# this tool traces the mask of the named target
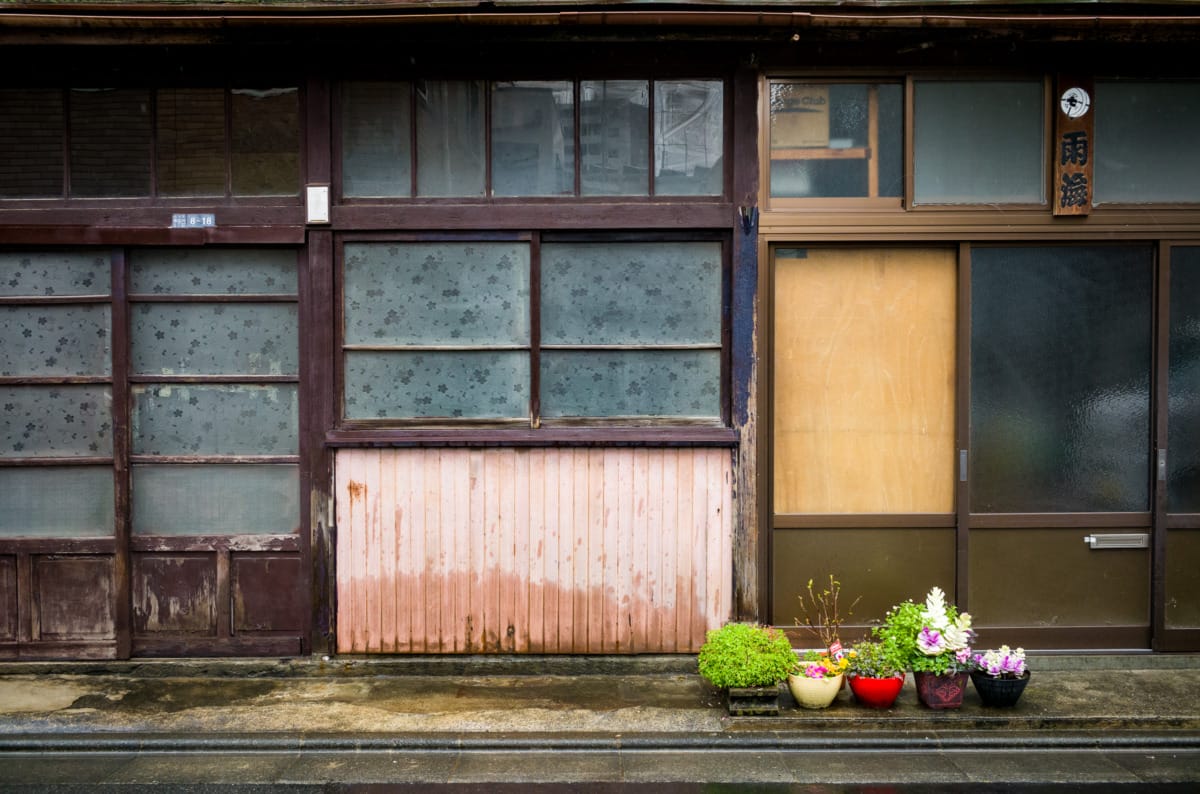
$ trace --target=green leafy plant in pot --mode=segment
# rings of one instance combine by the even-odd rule
[[[743,623],[728,623],[718,629],[709,631],[698,655],[699,674],[714,686],[727,691],[729,711],[735,715],[764,714],[778,714],[779,685],[797,665],[797,657],[786,635],[780,630],[755,624]]]
[[[895,642],[868,640],[857,643],[848,653],[847,680],[856,700],[867,707],[884,709],[892,707],[902,688],[906,677],[907,659]]]

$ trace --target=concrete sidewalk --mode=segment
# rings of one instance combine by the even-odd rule
[[[454,784],[504,782],[533,784],[754,783],[799,786],[909,785],[987,783],[1156,786],[1190,791],[1200,780],[1200,655],[1129,656],[1049,656],[1032,659],[1033,678],[1016,709],[985,709],[972,688],[960,710],[937,712],[918,705],[910,677],[895,708],[881,712],[859,707],[847,691],[826,711],[801,711],[786,697],[779,718],[729,718],[720,695],[695,675],[695,657],[568,658],[488,657],[258,661],[177,661],[110,663],[12,663],[0,665],[0,788],[42,790],[75,784],[121,788],[200,784],[294,789],[378,783]]]

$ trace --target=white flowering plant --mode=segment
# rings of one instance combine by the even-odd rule
[[[914,603],[911,599],[896,605],[887,614],[883,624],[872,631],[876,639],[893,647],[907,659],[909,667],[915,672],[929,672],[937,674],[951,674],[970,670],[974,666],[970,645],[974,637],[969,613],[959,612],[955,606],[946,602],[945,594],[939,587],[932,587],[923,604]]]
[[[1007,645],[1002,645],[997,649],[993,649],[974,655],[974,671],[984,674],[993,678],[1006,679],[1018,679],[1024,676],[1027,670],[1025,654],[1024,649],[1019,647],[1014,650]]]

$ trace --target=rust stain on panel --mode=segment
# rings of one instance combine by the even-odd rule
[[[425,450],[347,450],[338,453],[336,493],[348,494],[338,505],[338,649],[345,652],[424,653],[594,653],[695,652],[707,630],[731,616],[732,460],[727,449]]]

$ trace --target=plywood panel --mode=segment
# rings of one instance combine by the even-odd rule
[[[301,558],[299,554],[277,555],[242,553],[232,555],[231,570],[231,589],[233,606],[232,623],[235,634],[253,632],[297,632],[303,630],[305,614],[301,590],[303,580]]]
[[[732,453],[721,449],[625,449],[532,449],[344,450],[337,455],[338,581],[338,647],[341,652],[428,653],[591,653],[696,652],[707,630],[728,619],[732,608]]]
[[[215,554],[139,554],[134,554],[132,583],[133,603],[133,632],[139,636],[169,634],[185,634],[211,637],[217,634],[217,570]]]
[[[774,513],[947,513],[953,510],[956,256],[954,250],[872,249],[790,249],[775,259],[774,385]]]

